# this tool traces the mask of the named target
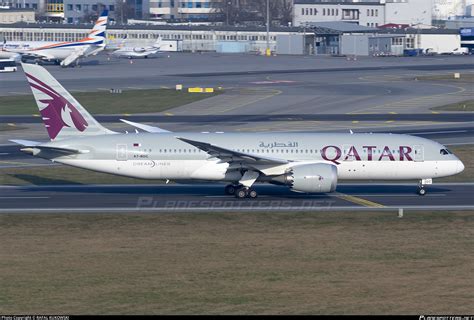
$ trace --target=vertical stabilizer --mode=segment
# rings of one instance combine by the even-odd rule
[[[108,19],[108,11],[106,10],[105,9],[99,17],[91,31],[89,33],[87,37],[81,40],[81,41],[85,41],[84,40],[93,44],[105,44],[106,36],[106,30]]]
[[[41,66],[29,64],[22,64],[23,69],[34,96],[45,126],[51,140],[55,140],[77,136],[84,136],[115,133],[101,126],[74,97],[45,69]]]
[[[156,49],[160,49],[162,44],[162,41],[161,37],[158,37],[155,42],[152,46],[152,47]]]

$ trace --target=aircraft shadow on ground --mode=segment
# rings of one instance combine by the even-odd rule
[[[41,189],[37,189],[33,186],[30,191],[58,191],[56,185],[66,185],[59,191],[73,193],[97,193],[108,194],[149,195],[153,196],[166,195],[212,196],[220,196],[224,195],[224,185],[205,185],[201,184],[195,185],[176,184],[166,185],[112,185],[108,186],[92,185],[86,185],[59,179],[50,179],[46,181],[51,185],[44,185],[45,180],[42,176],[41,181],[37,177],[30,175],[13,175],[17,178],[38,185],[40,181],[42,184]],[[415,194],[418,186],[414,185],[340,185],[335,191],[349,195],[354,194],[376,195],[383,194]],[[282,186],[260,185],[256,185],[255,189],[263,196],[293,199],[305,198],[306,199],[331,199],[335,194],[323,193],[312,194],[292,192],[289,188]],[[443,187],[427,186],[429,194],[438,193],[450,192],[452,190]],[[76,187],[81,185],[81,189]]]
[[[46,178],[42,176],[41,177],[33,175],[27,174],[9,174],[9,176],[13,177],[20,180],[30,183],[36,186],[41,186],[46,185],[44,186],[53,185],[83,185],[82,183],[69,181],[70,180],[60,179]]]
[[[408,185],[379,185],[375,184],[353,185],[341,185],[337,187],[336,191],[343,193],[352,194],[375,194],[373,195],[382,194],[414,194],[418,189],[417,184],[413,183],[412,185],[406,184]],[[442,193],[451,191],[452,190],[443,187],[432,185],[428,185],[424,188],[430,193]]]

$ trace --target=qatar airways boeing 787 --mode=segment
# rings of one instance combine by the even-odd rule
[[[148,125],[123,121],[144,131],[136,134],[122,134],[107,129],[97,122],[75,98],[66,90],[42,66],[23,64],[23,68],[35,98],[43,121],[51,141],[44,143],[21,140],[11,140],[24,146],[22,150],[36,156],[67,165],[111,174],[144,179],[164,179],[178,181],[205,181],[228,182],[224,192],[240,198],[257,198],[257,191],[251,187],[257,182],[271,183],[287,186],[293,191],[307,193],[324,193],[336,191],[338,180],[419,180],[419,195],[426,194],[424,185],[432,183],[432,179],[454,175],[464,170],[463,163],[444,146],[436,142],[415,136],[393,134],[309,133],[206,133],[172,132]]]

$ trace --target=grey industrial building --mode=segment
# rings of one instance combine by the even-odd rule
[[[434,30],[428,29],[384,30],[342,22],[321,22],[312,24],[305,27],[271,27],[269,35],[269,43],[271,51],[277,54],[346,55],[366,56],[371,55],[403,55],[406,50],[411,49],[436,48],[444,45],[450,47],[460,47],[460,36],[458,30]],[[158,38],[180,41],[180,46],[184,51],[201,52],[244,52],[263,53],[267,45],[267,34],[264,27],[199,26],[183,25],[154,25],[150,26],[138,25],[110,25],[107,31],[108,42],[111,46],[126,39],[128,45],[134,45],[139,46],[150,45]],[[0,37],[7,41],[66,41],[77,40],[85,36],[93,25],[17,23],[0,25]]]

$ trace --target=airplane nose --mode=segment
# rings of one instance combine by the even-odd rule
[[[465,167],[463,163],[461,162],[463,161],[458,160],[457,163],[457,173],[461,173],[464,169]]]

